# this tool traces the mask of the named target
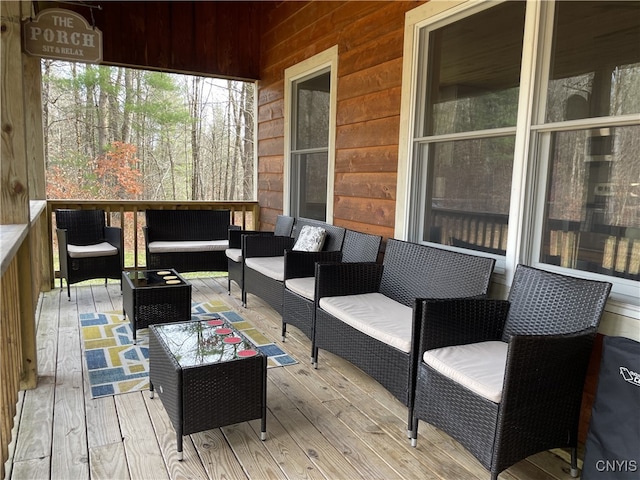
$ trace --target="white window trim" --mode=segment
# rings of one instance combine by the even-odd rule
[[[536,236],[540,234],[535,213],[541,210],[530,208],[540,200],[540,190],[544,185],[540,170],[535,164],[536,145],[532,144],[533,136],[539,128],[532,124],[544,107],[541,98],[535,98],[532,84],[540,86],[547,83],[543,78],[537,78],[538,72],[536,61],[549,53],[552,28],[549,21],[554,6],[553,2],[527,1],[526,21],[524,34],[519,105],[512,182],[512,191],[509,215],[510,219],[504,270],[504,275],[493,275],[496,282],[510,286],[517,263],[525,263],[553,270],[549,265],[533,262],[537,243]],[[422,28],[474,8],[480,3],[502,3],[498,1],[451,0],[440,2],[429,2],[407,12],[405,18],[401,105],[400,118],[406,121],[400,121],[397,182],[397,194],[394,237],[408,240],[411,205],[411,184],[416,95],[416,85],[418,72],[419,36]],[[640,319],[640,306],[614,298],[608,301],[601,325],[600,332],[609,335],[621,335],[640,340],[640,329],[637,324]],[[562,273],[612,281],[610,277],[571,270]],[[626,119],[617,118],[616,125],[620,122],[627,123]],[[589,119],[577,123],[593,121]]]
[[[329,132],[328,147],[327,194],[326,219],[327,223],[333,224],[334,202],[335,168],[335,149],[336,127],[338,46],[334,45],[328,49],[315,55],[304,61],[285,69],[284,90],[284,148],[283,211],[284,215],[290,215],[291,209],[291,121],[293,117],[292,106],[292,87],[294,82],[328,67],[330,68],[330,79],[331,83],[330,96]]]

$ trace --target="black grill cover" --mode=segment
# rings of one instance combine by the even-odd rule
[[[581,480],[601,479],[636,480],[640,479],[640,343],[627,338],[606,336],[603,340],[603,351],[596,395],[592,410],[592,415],[585,446],[585,456]]]

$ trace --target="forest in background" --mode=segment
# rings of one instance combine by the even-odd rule
[[[254,115],[255,87],[254,83],[126,68],[42,60],[43,119],[48,198],[159,200],[252,200],[254,196]]]

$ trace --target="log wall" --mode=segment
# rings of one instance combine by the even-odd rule
[[[261,206],[261,218],[266,222],[283,209],[284,127],[284,70],[337,44],[339,52],[338,68],[334,224],[391,238],[394,233],[404,22],[404,13],[422,2],[284,2],[265,11],[263,18],[258,108],[258,200]]]

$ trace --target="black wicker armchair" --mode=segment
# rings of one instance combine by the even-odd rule
[[[244,271],[244,286],[242,294],[242,305],[247,306],[247,293],[252,293],[265,301],[281,315],[283,308],[284,276],[284,252],[293,248],[304,226],[319,227],[325,229],[326,235],[321,252],[308,252],[308,258],[323,258],[323,252],[340,252],[344,239],[345,229],[316,220],[299,217],[295,219],[292,237],[283,237],[275,236],[268,238],[249,235],[242,236],[243,248],[243,256],[245,260]]]
[[[70,300],[70,285],[87,280],[99,278],[110,279],[121,279],[123,267],[122,233],[121,228],[106,226],[104,210],[85,210],[61,209],[55,211],[60,267],[60,285],[62,289],[62,279],[66,279],[68,296]]]
[[[311,357],[314,351],[313,336],[315,313],[315,263],[320,261],[367,262],[376,262],[379,254],[382,237],[351,230],[346,230],[341,252],[325,252],[324,257],[309,256],[307,252],[289,251],[285,252],[285,274],[284,302],[282,318],[282,340],[285,340],[287,324],[293,325],[303,332],[312,342]]]
[[[611,286],[609,283],[574,278],[519,265],[507,300],[470,299],[462,300],[421,300],[416,307],[422,321],[413,416],[412,445],[416,444],[419,419],[423,420],[443,430],[457,440],[489,470],[492,479],[496,479],[500,472],[530,455],[553,448],[570,448],[572,453],[572,475],[577,476],[576,451],[579,415],[584,382],[592,345]]]
[[[146,218],[146,224],[143,230],[145,238],[146,260],[148,269],[172,268],[179,272],[221,271],[226,272],[228,267],[225,251],[228,246],[229,229],[232,228],[230,210],[147,210],[145,214]]]
[[[229,247],[225,252],[228,263],[228,294],[231,294],[231,281],[235,282],[242,290],[244,283],[244,263],[242,253],[242,235],[253,235],[265,237],[277,236],[290,237],[292,233],[294,221],[294,217],[282,215],[278,215],[276,221],[274,231],[264,231],[233,229],[229,229]]]
[[[460,253],[449,250],[392,239],[388,239],[383,264],[371,263],[316,263],[316,309],[313,362],[318,367],[318,349],[327,350],[351,362],[376,380],[405,405],[410,405],[413,390],[416,343],[421,326],[421,318],[413,307],[417,298],[449,298],[483,296],[487,295],[495,259]],[[409,416],[408,431],[411,424]]]

